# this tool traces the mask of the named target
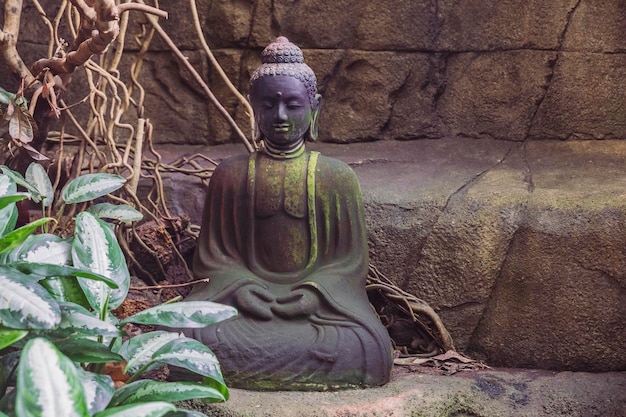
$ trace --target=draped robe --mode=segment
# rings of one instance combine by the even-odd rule
[[[315,152],[306,152],[294,159],[276,159],[263,153],[238,156],[223,161],[216,169],[210,181],[193,266],[196,279],[209,278],[209,284],[196,285],[188,300],[209,300],[235,306],[240,311],[238,316],[206,328],[194,330],[192,336],[213,349],[218,357],[227,383],[236,388],[316,390],[382,385],[388,381],[392,364],[391,344],[388,334],[369,304],[365,289],[368,266],[368,252],[362,200],[358,181],[352,169],[343,162],[322,156]]]

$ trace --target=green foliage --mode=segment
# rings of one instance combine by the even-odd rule
[[[207,326],[236,315],[236,309],[212,302],[182,302],[159,305],[118,322],[111,313],[128,295],[130,275],[112,225],[102,220],[99,216],[125,222],[139,220],[140,213],[128,206],[117,207],[107,204],[76,214],[73,235],[62,237],[36,231],[57,219],[45,217],[16,229],[17,202],[26,196],[48,208],[55,198],[43,167],[30,166],[25,177],[3,166],[0,176],[0,415],[23,417],[54,416],[105,417],[191,416],[200,417],[201,413],[178,409],[171,403],[191,399],[202,399],[209,402],[227,401],[228,395],[216,356],[205,345],[176,332],[160,331],[148,332],[123,341],[122,327],[128,323],[157,324],[172,328],[190,328]],[[109,174],[90,174],[71,181],[62,192],[63,203],[69,204],[93,200],[123,186],[124,178]],[[180,367],[196,374],[198,382],[159,382],[142,378],[147,371],[165,365]],[[119,363],[130,378],[127,384],[116,390],[112,378],[101,373],[104,363]],[[18,185],[26,188],[26,193],[16,191]]]

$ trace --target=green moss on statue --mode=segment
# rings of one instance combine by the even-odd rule
[[[193,336],[212,348],[218,356],[227,382],[230,386],[254,389],[324,390],[382,385],[388,381],[392,364],[391,343],[387,333],[370,306],[365,290],[368,263],[367,242],[360,188],[355,174],[345,163],[304,150],[305,137],[316,138],[321,99],[317,93],[315,75],[303,61],[301,49],[281,37],[263,51],[263,63],[252,76],[250,97],[263,151],[226,160],[219,165],[211,178],[193,268],[196,278],[210,278],[210,283],[195,287],[189,299],[213,300],[238,307],[239,316],[216,325],[194,331]]]

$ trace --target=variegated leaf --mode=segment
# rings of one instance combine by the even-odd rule
[[[28,262],[30,266],[36,263],[40,264],[71,265],[71,239],[66,239],[50,234],[29,235],[23,244],[9,252],[10,256],[10,262],[14,264],[21,261]],[[89,306],[82,289],[74,277],[50,277],[50,273],[45,275],[49,277],[40,281],[40,283],[53,297],[56,301],[70,301],[85,306]]]
[[[62,354],[48,340],[41,338],[36,338],[29,341],[24,348],[20,360],[17,373],[16,414],[21,417],[46,417],[53,416],[76,417],[88,417],[89,414],[83,389],[82,382],[78,376],[77,369],[73,362]]]
[[[27,189],[30,194],[33,201],[37,202],[41,201],[41,197],[38,191],[35,187],[25,180],[23,176],[18,172],[11,169],[4,165],[0,165],[0,168],[4,174],[10,177],[16,184],[21,186]]]
[[[171,412],[175,411],[177,409],[174,405],[164,402],[149,402],[151,403],[133,404],[111,408],[97,413],[92,417],[162,417]]]
[[[130,276],[123,253],[112,230],[106,223],[87,212],[81,212],[76,217],[74,239],[72,245],[72,257],[74,266],[83,269],[87,269],[111,279],[120,287],[112,290],[102,282],[80,278],[79,282],[85,293],[92,307],[102,314],[106,309],[107,299],[109,308],[114,309],[122,303],[127,295],[130,283]]]
[[[90,201],[110,193],[122,187],[126,181],[125,178],[118,175],[105,173],[84,174],[69,182],[64,188],[62,192],[62,197],[65,202],[69,204]]]
[[[115,390],[113,381],[108,375],[96,374],[91,372],[85,371],[81,368],[77,368],[79,377],[82,383],[90,416],[105,409],[110,402]]]
[[[61,320],[56,331],[61,333],[65,337],[72,335],[76,335],[80,337],[91,336],[116,337],[121,335],[120,330],[114,325],[95,317],[93,313],[82,307],[74,303],[67,303],[61,302],[59,304],[61,312]]]
[[[213,352],[205,345],[197,340],[185,337],[180,337],[169,342],[154,353],[151,360],[162,365],[171,365],[189,370],[195,373],[212,379],[222,384],[224,383],[218,360]]]
[[[11,195],[16,193],[17,189],[15,181],[8,175],[3,173],[4,174],[0,174],[0,196],[6,196]]]
[[[54,197],[54,193],[51,181],[46,171],[41,164],[32,162],[28,167],[25,174],[25,180],[37,190],[43,202],[43,207],[48,207],[53,203]]]
[[[176,402],[194,399],[202,399],[206,402],[222,402],[226,401],[225,396],[217,389],[199,383],[189,382],[162,382],[151,380],[139,380],[119,388],[115,393],[112,400],[112,404],[116,406],[120,405],[161,400],[171,402]]]
[[[17,222],[18,213],[15,202],[9,202],[6,206],[0,209],[0,237],[5,235],[14,229]],[[16,195],[17,193],[17,187],[15,181],[9,176],[4,174],[0,174],[0,196],[10,198],[9,196]]]
[[[12,251],[11,258],[13,262],[21,261],[43,263],[61,265],[71,265],[71,239],[65,239],[52,234],[45,233],[28,236],[22,245]]]
[[[143,216],[139,211],[128,205],[124,204],[117,205],[109,203],[100,203],[88,208],[88,211],[100,218],[114,219],[126,223],[142,220]]]
[[[131,323],[160,325],[175,328],[200,328],[208,326],[235,316],[237,315],[237,310],[233,307],[208,301],[183,301],[183,302],[164,304],[149,308],[131,316],[121,321],[121,323]]]
[[[134,337],[124,342],[117,353],[118,353],[128,361],[124,371],[126,373],[130,372],[134,373],[144,366],[153,362],[152,357],[154,353],[169,342],[180,337],[178,333],[162,331],[152,331],[154,332],[144,333]]]
[[[0,265],[0,321],[4,326],[19,329],[49,329],[60,323],[61,317],[60,309],[57,303],[37,281],[28,276],[5,265]]]

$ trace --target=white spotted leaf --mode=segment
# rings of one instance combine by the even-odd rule
[[[129,323],[133,323],[149,325],[160,325],[173,328],[200,328],[208,326],[235,316],[237,315],[237,310],[233,307],[209,301],[183,301],[183,302],[164,304],[149,308],[133,315],[121,321],[122,324]]]
[[[23,349],[17,371],[17,379],[15,409],[17,415],[21,417],[45,417],[52,416],[75,417],[88,417],[89,415],[83,388],[82,382],[78,376],[77,368],[72,361],[59,352],[57,348],[47,340],[42,338],[36,338],[29,341]]]
[[[54,197],[54,191],[49,177],[46,171],[41,164],[33,162],[28,167],[25,174],[25,180],[36,189],[42,201],[44,207],[48,207],[53,203]]]
[[[123,186],[126,181],[124,177],[114,174],[100,173],[82,175],[69,182],[62,190],[62,197],[65,202],[69,204],[90,201],[115,191]]]
[[[168,414],[168,413],[176,411],[176,407],[170,403],[162,402],[151,402],[147,403],[133,404],[110,408],[97,413],[92,417],[162,417]]]
[[[12,251],[11,256],[11,260],[15,262],[20,261],[62,265],[71,265],[71,240],[62,238],[53,234],[43,233],[28,236],[24,242],[17,248]]]
[[[146,366],[154,363],[152,358],[155,352],[168,343],[173,340],[181,337],[178,333],[162,331],[152,331],[154,332],[145,333],[135,336],[124,342],[117,352],[126,359],[127,363],[124,372],[126,373],[131,372],[133,373]]]
[[[90,416],[105,409],[113,396],[115,390],[113,380],[107,375],[97,374],[83,370],[82,368],[77,368],[79,377],[82,383]]]
[[[4,326],[16,329],[51,329],[61,322],[61,313],[58,304],[46,290],[34,279],[29,276],[11,268],[5,265],[0,265],[0,323]]]
[[[154,353],[152,360],[155,364],[166,365],[170,365],[186,369],[195,373],[211,379],[221,384],[225,383],[224,382],[217,358],[210,348],[197,340],[186,337],[180,337],[165,344]]]
[[[139,211],[128,205],[122,204],[117,205],[109,203],[100,203],[88,208],[88,211],[100,218],[112,219],[120,221],[124,223],[129,223],[140,220],[144,217]]]
[[[121,336],[120,330],[114,325],[105,321],[101,320],[91,312],[85,308],[71,302],[59,302],[61,313],[61,321],[53,333],[61,338],[65,338],[69,336],[76,337],[98,336],[109,337],[116,337]]]
[[[3,236],[14,229],[17,222],[18,212],[15,202],[25,198],[25,194],[17,194],[17,187],[15,181],[9,176],[4,174],[0,174],[0,197],[2,198],[4,207],[0,208],[0,236]]]
[[[118,285],[117,289],[110,289],[106,283],[89,279],[79,278],[78,280],[90,304],[97,312],[104,313],[108,308],[113,309],[118,307],[125,299],[129,289],[130,281],[130,276],[124,255],[112,230],[107,224],[90,213],[82,212],[76,215],[74,237],[72,244],[72,258],[74,266],[101,275],[110,279]]]
[[[116,391],[111,402],[115,406],[143,402],[155,401],[159,400],[171,402],[176,402],[194,399],[203,399],[204,402],[224,402],[227,398],[221,391],[213,387],[193,382],[162,382],[151,380],[140,380],[131,383],[120,388]]]
[[[20,173],[11,169],[4,165],[0,165],[0,168],[4,174],[10,177],[16,184],[21,186],[27,189],[30,194],[32,199],[37,203],[41,201],[41,197],[37,189],[27,181],[25,179]]]

